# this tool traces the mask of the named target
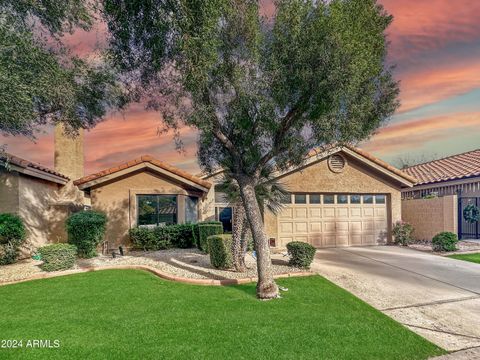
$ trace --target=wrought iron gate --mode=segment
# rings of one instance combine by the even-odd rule
[[[473,222],[469,222],[465,220],[464,215],[464,209],[469,205],[473,205],[480,209],[480,197],[459,197],[458,202],[458,225],[459,239],[480,239],[480,221]]]

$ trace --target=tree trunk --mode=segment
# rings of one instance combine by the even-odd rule
[[[239,181],[239,183],[241,196],[254,241],[257,258],[257,270],[258,274],[257,291],[257,297],[261,299],[270,299],[279,297],[279,292],[278,287],[273,278],[272,267],[269,244],[264,230],[264,226],[261,211],[255,193],[255,188],[253,184],[247,180]]]
[[[232,248],[233,264],[237,272],[246,272],[245,258],[246,248],[244,244],[248,241],[245,237],[246,231],[248,228],[248,222],[246,225],[246,219],[244,207],[241,201],[239,201],[234,205],[233,212],[233,218],[232,241]]]

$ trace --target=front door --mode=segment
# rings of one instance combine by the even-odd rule
[[[458,225],[459,239],[480,239],[480,221],[476,221],[471,218],[471,211],[478,211],[480,204],[480,197],[460,197],[458,200]]]
[[[232,208],[230,207],[219,207],[218,210],[218,221],[222,222],[224,233],[228,233],[232,231]]]

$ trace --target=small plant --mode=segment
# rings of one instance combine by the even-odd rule
[[[233,264],[232,249],[232,235],[228,234],[222,234],[220,235],[213,235],[208,237],[207,240],[210,257],[210,261],[212,266],[216,268],[223,269],[227,269],[231,268]]]
[[[298,241],[294,241],[287,244],[287,250],[290,257],[289,264],[296,267],[308,269],[313,261],[316,250],[313,246],[307,243]]]
[[[129,233],[130,239],[134,247],[138,249],[142,249],[145,251],[153,249],[155,246],[155,235],[152,228],[144,227],[137,227],[129,229]]]
[[[61,243],[57,244],[53,244],[44,246],[38,249],[38,253],[40,254],[44,264],[41,265],[41,269],[48,272],[53,271],[66,270],[72,268],[75,263],[76,258],[77,250],[76,246],[70,244]]]
[[[198,225],[199,231],[199,241],[197,244],[198,248],[202,251],[206,253],[208,253],[209,252],[208,247],[207,238],[212,235],[216,235],[223,234],[223,226],[220,224],[216,224],[202,223]]]
[[[397,222],[396,222],[393,228],[393,232],[394,240],[395,244],[399,244],[404,246],[408,246],[413,240],[412,234],[414,230],[413,226],[409,223],[403,221],[399,221]]]
[[[89,210],[90,211],[82,211],[75,213],[68,218],[66,222],[66,226],[68,235],[68,242],[77,247],[78,257],[89,258],[96,256],[97,254],[96,248],[103,240],[105,234],[107,219],[106,215],[100,212],[93,211]]]
[[[432,242],[432,249],[435,251],[442,251],[440,252],[446,251],[444,252],[454,251],[457,249],[456,246],[458,239],[457,235],[451,232],[441,232],[433,237]]]
[[[22,220],[19,216],[9,213],[2,213],[0,216],[0,265],[14,264],[18,257],[18,250],[21,244],[25,241],[26,235],[26,230]]]
[[[172,225],[153,227],[138,227],[130,229],[129,233],[132,243],[135,248],[140,248],[145,251],[150,250],[159,250],[171,248],[189,248],[193,247],[194,240],[193,239],[193,229],[191,224],[178,224],[176,225]]]
[[[221,225],[223,224],[219,221],[204,221],[202,222],[197,222],[199,223],[192,224],[193,237],[194,245],[200,248],[200,240],[199,225],[206,225],[210,224],[215,225]]]

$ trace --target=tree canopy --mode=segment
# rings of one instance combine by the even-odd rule
[[[184,124],[199,129],[199,164],[208,171],[222,166],[237,183],[256,245],[259,282],[256,289],[261,298],[277,297],[278,291],[271,275],[268,242],[263,227],[261,209],[254,192],[265,168],[273,166],[280,170],[303,162],[310,149],[332,143],[355,143],[369,137],[397,108],[398,86],[385,62],[387,47],[385,32],[393,18],[374,0],[275,0],[275,14],[271,18],[261,17],[259,1],[250,0],[104,0],[103,10],[109,31],[109,58],[125,77],[132,99],[147,99],[149,107],[159,110],[167,126],[176,129]]]
[[[61,122],[66,125],[66,129],[74,131],[80,128],[91,128],[98,122],[110,106],[120,106],[122,102],[121,92],[113,72],[100,61],[90,62],[70,54],[62,42],[62,36],[66,33],[71,33],[76,29],[89,30],[94,22],[95,3],[71,0],[55,1],[41,0],[37,1],[13,0],[4,0],[0,4],[0,133],[7,135],[24,135],[32,137],[39,125]]]

